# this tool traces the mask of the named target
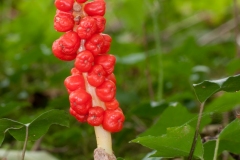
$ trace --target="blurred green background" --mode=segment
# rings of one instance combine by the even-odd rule
[[[240,67],[240,61],[236,53],[235,34],[234,29],[233,2],[229,0],[202,0],[198,1],[186,0],[106,0],[107,6],[106,18],[107,22],[105,33],[111,35],[113,40],[110,52],[118,58],[114,73],[117,79],[117,97],[126,116],[124,128],[121,132],[113,134],[113,147],[116,155],[129,159],[142,159],[150,150],[129,142],[152,125],[159,116],[166,106],[152,108],[154,102],[157,107],[159,103],[180,102],[192,112],[198,111],[198,103],[192,89],[192,84],[200,82],[206,79],[216,79],[236,74]],[[70,70],[73,66],[73,62],[64,62],[57,59],[51,54],[51,44],[63,33],[57,33],[53,27],[53,18],[56,11],[53,0],[0,0],[0,118],[6,117],[25,122],[29,122],[41,113],[54,108],[68,111],[69,105],[67,92],[64,87],[63,82],[66,77],[70,75]],[[81,124],[71,117],[71,128],[65,128],[53,126],[46,135],[42,137],[41,142],[37,149],[45,150],[62,160],[68,159],[75,160],[92,159],[92,153],[96,145],[93,128],[85,124]],[[22,149],[22,142],[15,141],[11,136],[7,135],[2,148],[17,149]],[[28,149],[32,149],[36,142],[29,142]],[[213,123],[221,123],[221,115]],[[215,99],[213,97],[209,103]]]

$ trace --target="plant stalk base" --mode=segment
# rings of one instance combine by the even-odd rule
[[[96,148],[94,151],[94,160],[116,160],[116,158],[114,154],[111,154],[111,155],[106,152],[105,151],[104,149],[100,148]]]

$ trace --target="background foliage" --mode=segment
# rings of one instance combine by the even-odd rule
[[[236,74],[240,68],[240,61],[236,55],[234,38],[233,3],[228,0],[206,0],[196,1],[186,0],[182,1],[176,0],[123,0],[113,1],[107,0],[107,10],[106,14],[107,22],[106,33],[112,36],[113,40],[110,53],[114,54],[117,58],[115,73],[117,80],[117,97],[126,116],[126,122],[122,132],[113,134],[113,142],[115,154],[126,159],[143,159],[151,150],[134,143],[128,142],[142,134],[151,133],[152,124],[162,126],[158,129],[153,129],[154,133],[159,135],[166,134],[166,128],[181,125],[185,122],[187,117],[192,119],[198,110],[199,105],[192,88],[192,84],[201,82],[206,79],[217,79]],[[63,81],[70,73],[73,63],[59,61],[51,54],[51,45],[61,34],[53,30],[53,20],[55,9],[53,0],[17,0],[0,0],[0,104],[0,118],[10,118],[25,123],[32,121],[43,112],[53,109],[59,109],[68,111],[69,105],[67,92],[63,85]],[[41,143],[37,149],[45,150],[50,152],[60,159],[69,159],[73,160],[86,159],[91,159],[93,150],[96,145],[93,127],[79,123],[71,117],[69,128],[53,126],[46,135],[41,138]],[[235,118],[233,110],[239,105],[239,94],[218,92],[206,102],[206,109],[210,114],[204,114],[203,126],[220,124],[224,126]],[[21,144],[7,134],[2,148],[21,149]],[[202,132],[201,137],[215,136],[218,128],[212,132]],[[172,102],[179,102],[178,112],[171,112]],[[28,149],[34,147],[35,142],[29,142]],[[211,142],[207,142],[209,147],[211,149]],[[194,125],[194,121],[186,127]],[[221,137],[227,136],[224,132]],[[175,115],[165,114],[169,112]],[[177,120],[181,124],[175,124]],[[149,128],[148,132],[142,133]],[[161,92],[163,96],[160,99]]]

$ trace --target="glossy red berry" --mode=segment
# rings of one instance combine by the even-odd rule
[[[69,12],[67,11],[71,11],[74,3],[74,0],[55,0],[55,4],[56,8],[62,11]]]
[[[97,33],[103,32],[105,29],[106,19],[102,16],[93,16],[93,17],[95,20],[97,29]]]
[[[105,103],[106,108],[109,110],[114,110],[118,108],[119,106],[119,101],[118,103],[117,99],[114,98],[112,101],[106,102]]]
[[[85,123],[83,122],[87,122],[88,115],[86,113],[85,115],[77,114],[76,117],[76,119],[80,122]]]
[[[68,12],[64,12],[59,10],[58,9],[54,18],[54,27],[57,31],[62,32],[66,32],[72,30],[74,25],[74,18],[72,14],[73,13]]]
[[[64,83],[69,93],[78,89],[83,89],[83,90],[87,89],[85,87],[85,81],[83,76],[81,75],[83,74],[77,74],[79,75],[74,75],[70,76],[65,79]]]
[[[108,54],[104,55],[99,55],[95,57],[95,64],[97,64],[102,65],[102,66],[106,72],[107,74],[111,74],[114,70],[114,66],[116,62],[116,60],[115,56]]]
[[[71,108],[78,114],[83,115],[89,114],[88,113],[89,110],[92,106],[92,99],[91,95],[84,90],[80,89],[79,89],[77,90],[76,90],[70,93],[69,99]]]
[[[71,115],[75,117],[77,114],[74,110],[70,107],[69,111]]]
[[[104,110],[102,107],[96,106],[94,107],[90,109],[89,108],[89,112],[87,120],[88,123],[93,126],[97,126],[101,125],[103,120]]]
[[[86,41],[85,46],[86,50],[88,50],[92,52],[94,56],[95,56],[101,53],[102,48],[104,41],[103,37],[99,34],[94,34],[91,38]]]
[[[115,83],[113,84],[116,84],[116,78],[114,74],[113,73],[109,75],[105,78],[108,80],[110,80]]]
[[[111,81],[109,80],[104,81],[106,82],[102,82],[104,83],[96,88],[96,93],[100,100],[105,101],[103,102],[108,102],[113,100],[115,96],[116,92],[116,88],[115,84]]]
[[[75,68],[72,68],[71,71],[72,76],[73,75],[77,75],[82,74],[80,71]]]
[[[104,1],[95,1],[97,0],[87,3],[84,7],[84,11],[90,16],[97,16],[97,15],[99,16],[103,16],[105,13],[106,5]]]
[[[77,3],[84,3],[88,0],[76,0]]]
[[[88,17],[84,17],[83,20],[82,18],[79,25],[77,29],[77,32],[80,38],[83,39],[87,39],[91,37],[95,32],[96,34],[97,27],[95,19],[91,17],[87,16]]]
[[[110,132],[120,132],[118,131],[122,130],[124,121],[125,119],[124,115],[121,110],[106,110],[104,114],[103,122],[102,125],[104,129]]]
[[[77,55],[77,51],[80,45],[80,39],[76,32],[70,31],[68,32],[67,32],[54,42],[52,46],[52,51],[54,55],[58,58],[62,60],[69,61],[75,59],[76,55]]]
[[[108,52],[109,52],[112,40],[112,39],[109,35],[105,34],[102,34],[104,41],[103,45],[101,49],[101,53],[104,54]]]
[[[77,112],[75,112],[71,107],[69,111],[70,113],[70,114],[76,118],[79,122],[83,122],[82,123],[87,121],[88,114],[87,116],[87,114],[85,115],[77,114]]]
[[[91,52],[86,50],[81,52],[77,55],[75,63],[75,67],[81,72],[88,72],[91,68],[93,64],[94,60],[94,58]]]
[[[93,86],[96,87],[97,87],[103,83],[105,81],[106,73],[101,65],[94,65],[89,72],[87,76],[88,83]]]

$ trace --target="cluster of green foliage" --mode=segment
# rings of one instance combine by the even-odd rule
[[[126,116],[124,128],[121,132],[113,134],[113,148],[116,155],[128,160],[134,159],[153,160],[148,156],[153,154],[157,157],[188,157],[197,121],[199,102],[205,102],[205,107],[200,128],[200,133],[194,154],[195,158],[209,160],[213,159],[216,141],[219,144],[218,154],[220,160],[222,152],[226,150],[234,154],[240,154],[240,122],[235,116],[236,107],[240,105],[239,93],[227,93],[239,90],[239,76],[235,76],[219,81],[203,81],[207,79],[218,79],[234,75],[240,70],[240,60],[236,55],[232,16],[233,5],[231,0],[206,0],[196,1],[186,0],[182,1],[176,0],[120,0],[114,1],[106,0],[107,4],[106,20],[107,19],[106,33],[112,36],[113,41],[110,52],[118,58],[114,73],[117,79],[117,97]],[[39,1],[35,0],[0,0],[0,118],[9,118],[0,120],[1,133],[11,125],[20,130],[20,134],[13,130],[9,130],[1,147],[8,149],[21,149],[23,143],[15,140],[24,140],[25,128],[29,129],[30,136],[29,140],[35,140],[45,133],[50,124],[58,124],[68,126],[68,121],[51,119],[46,122],[44,118],[50,115],[55,118],[57,113],[65,117],[69,107],[68,94],[63,84],[64,79],[70,75],[70,69],[74,66],[72,62],[63,62],[55,58],[51,52],[51,45],[61,34],[54,31],[53,26],[53,18],[55,13],[54,0]],[[78,123],[74,118],[70,117],[69,128],[57,126],[52,126],[47,133],[41,139],[41,143],[38,149],[49,151],[60,159],[83,160],[92,158],[92,153],[96,146],[95,137],[93,128],[87,125]],[[220,124],[224,128],[219,134],[217,130],[213,132],[201,132],[205,126]],[[208,136],[212,137],[216,140],[208,141],[203,144],[200,139]],[[34,146],[35,142],[31,141],[27,144],[29,150]],[[36,132],[40,134],[36,137],[32,137]],[[150,148],[146,148],[135,143],[139,143]],[[224,118],[227,114],[227,122]],[[151,149],[157,150],[151,153]],[[12,119],[20,122],[7,120]]]

